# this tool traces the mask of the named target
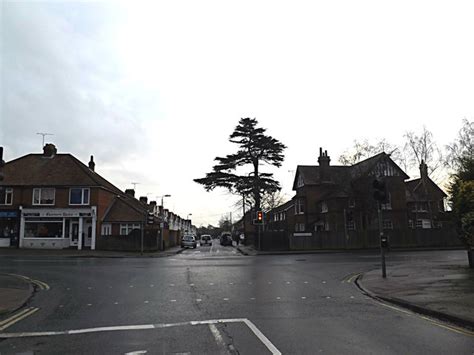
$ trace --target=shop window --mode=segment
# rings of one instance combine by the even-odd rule
[[[69,203],[71,205],[88,205],[89,203],[90,189],[88,188],[71,188],[70,190]]]
[[[0,205],[12,205],[13,197],[13,188],[0,188]]]
[[[55,201],[55,189],[53,188],[34,188],[33,191],[33,205],[54,205]]]
[[[137,229],[139,230],[141,226],[139,225],[141,224],[120,224],[120,235],[129,235],[133,230]]]
[[[62,238],[63,222],[56,220],[25,220],[25,238]]]

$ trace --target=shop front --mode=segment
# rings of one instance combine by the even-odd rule
[[[19,210],[0,210],[0,247],[5,247],[18,246],[19,236],[19,227],[20,221],[19,214]]]
[[[20,248],[38,248],[51,249],[76,248],[79,250],[85,248],[94,250],[96,242],[96,225],[97,219],[95,206],[90,208],[50,209],[22,209],[20,223]]]

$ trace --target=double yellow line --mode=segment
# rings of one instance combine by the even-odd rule
[[[20,311],[8,318],[2,321],[0,321],[0,331],[2,331],[25,318],[33,314],[39,310],[39,308],[33,307],[29,307],[25,309]]]
[[[50,288],[50,286],[46,283],[38,280],[32,279],[26,276],[15,274],[9,274],[9,275],[23,279],[36,285],[39,289],[44,290],[49,290]]]
[[[355,279],[362,273],[354,273],[356,274],[351,274],[345,277],[341,283],[351,283],[355,281]]]

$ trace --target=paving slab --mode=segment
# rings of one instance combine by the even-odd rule
[[[374,296],[412,309],[419,312],[446,320],[474,330],[474,269],[469,268],[467,263],[439,262],[421,262],[393,267],[387,266],[387,279],[382,278],[381,270],[374,270],[364,274],[358,281],[360,286]]]

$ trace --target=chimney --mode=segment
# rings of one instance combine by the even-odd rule
[[[324,151],[324,154],[322,149],[320,146],[320,154],[318,158],[318,162],[320,166],[329,166],[330,164],[330,158],[327,153],[327,150]]]
[[[51,143],[47,143],[43,148],[43,155],[44,157],[53,158],[57,153],[57,149],[55,145]]]
[[[148,198],[145,196],[141,196],[139,199],[139,201],[145,204],[148,204]]]
[[[428,177],[428,167],[424,161],[425,160],[422,160],[419,166],[420,172],[420,176],[422,180],[426,180]]]
[[[93,160],[93,155],[91,155],[90,158],[90,160],[88,164],[89,169],[93,171],[95,170],[95,164]]]
[[[133,189],[126,189],[125,192],[126,195],[133,197],[135,197],[135,190]]]

